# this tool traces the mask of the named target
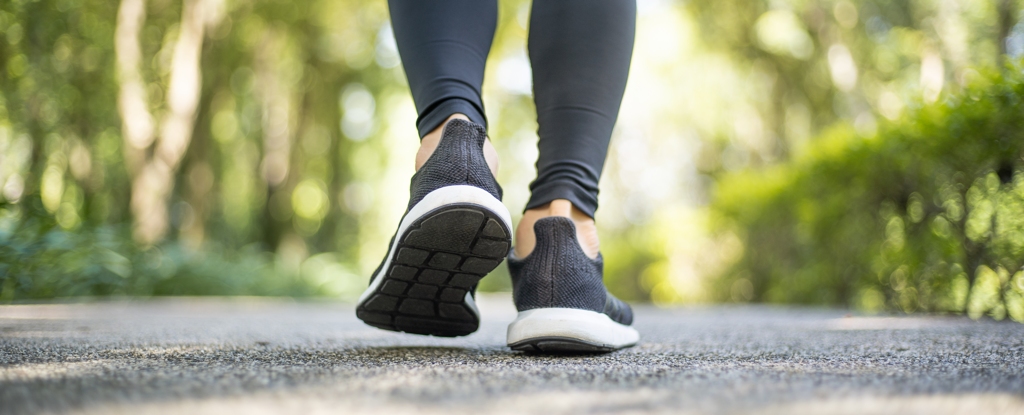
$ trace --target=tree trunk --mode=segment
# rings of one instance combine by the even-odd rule
[[[142,60],[139,38],[145,18],[145,0],[121,0],[115,38],[120,83],[119,108],[125,142],[125,158],[130,172],[133,176],[130,205],[134,220],[134,238],[145,245],[156,243],[165,236],[168,226],[168,203],[174,184],[174,175],[190,143],[201,89],[200,59],[206,25],[217,22],[219,16],[206,16],[203,0],[184,0],[181,16],[180,32],[174,46],[170,71],[170,81],[166,95],[167,112],[160,123],[158,136],[154,135],[156,128],[148,103],[140,67]]]
[[[267,250],[277,250],[282,238],[289,232],[290,223],[280,218],[275,218],[272,213],[279,198],[287,199],[297,177],[292,170],[298,167],[292,161],[292,147],[295,135],[296,123],[295,105],[291,86],[282,81],[280,61],[279,57],[284,47],[280,33],[272,30],[265,33],[255,59],[255,68],[257,84],[257,95],[262,107],[263,155],[260,164],[260,170],[267,187],[266,200],[264,214],[267,219],[263,234],[263,240]],[[290,205],[276,207],[291,210]]]
[[[998,0],[998,42],[999,57],[998,61],[1001,67],[1005,70],[1005,65],[1008,59],[1007,41],[1016,19],[1016,9],[1014,0]]]

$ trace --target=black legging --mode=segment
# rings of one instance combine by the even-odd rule
[[[525,209],[537,207],[556,199],[567,199],[592,218],[597,208],[598,184],[627,79],[635,33],[636,0],[534,0],[531,12],[528,46],[533,72],[534,96],[538,114],[539,142],[538,176],[530,185],[531,197]],[[440,125],[446,118],[455,113],[465,114],[473,121],[486,126],[481,90],[486,60],[495,32],[497,17],[497,0],[389,0],[392,23],[399,50],[419,116],[417,126],[421,137]]]

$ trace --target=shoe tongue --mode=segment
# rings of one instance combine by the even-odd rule
[[[451,119],[445,126],[442,135],[442,142],[447,140],[450,137],[454,138],[459,141],[466,140],[473,142],[482,148],[486,139],[486,132],[483,127],[473,122],[461,119]]]
[[[576,230],[575,225],[571,219],[564,217],[553,216],[540,219],[535,222],[534,227],[537,246],[549,246],[555,244],[570,242],[576,244]]]

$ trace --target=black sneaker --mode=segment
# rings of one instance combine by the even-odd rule
[[[410,203],[384,259],[372,276],[368,289],[361,295],[356,310],[357,317],[372,326],[388,330],[448,337],[466,335],[476,331],[479,325],[479,314],[473,298],[478,281],[499,265],[510,250],[511,222],[509,212],[500,201],[502,192],[486,163],[483,153],[486,132],[482,126],[456,118],[445,126],[438,147],[428,160],[412,178]]]
[[[515,258],[513,253],[509,254],[508,264],[513,284],[513,297],[519,313],[517,319],[508,327],[507,342],[511,349],[536,352],[608,352],[635,345],[639,339],[639,334],[631,325],[633,318],[630,306],[608,293],[603,283],[603,258],[591,259],[584,253],[577,240],[575,224],[567,217],[549,217],[538,220],[535,224],[536,246],[533,252],[524,259]]]

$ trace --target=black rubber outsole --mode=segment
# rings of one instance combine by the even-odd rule
[[[387,330],[446,337],[463,336],[476,331],[479,326],[478,316],[465,301],[465,294],[474,290],[478,282],[504,260],[511,246],[511,231],[496,214],[481,206],[470,204],[454,204],[441,207],[424,215],[410,226],[400,238],[394,252],[388,252],[392,259],[388,269],[382,271],[377,278],[384,278],[371,296],[357,306],[356,316],[369,325]]]
[[[571,338],[563,337],[540,337],[528,339],[508,345],[511,349],[529,353],[556,354],[588,354],[607,353],[619,350],[619,348],[611,347],[601,344],[597,344]]]

